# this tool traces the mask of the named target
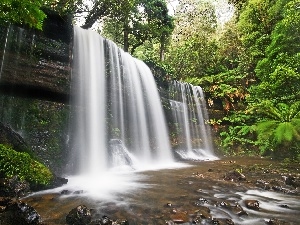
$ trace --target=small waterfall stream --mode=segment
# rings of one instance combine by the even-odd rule
[[[204,95],[202,88],[198,86],[194,86],[190,84],[175,81],[170,86],[170,103],[173,116],[174,123],[176,124],[177,134],[179,144],[179,148],[177,151],[181,158],[186,159],[199,160],[216,159],[213,153],[213,148],[210,129],[207,123],[208,117]]]

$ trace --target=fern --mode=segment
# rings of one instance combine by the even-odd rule
[[[261,112],[265,116],[264,121],[257,123],[256,129],[258,142],[263,143],[261,149],[268,147],[265,143],[269,143],[269,148],[276,148],[283,145],[289,149],[293,148],[293,146],[297,146],[300,139],[300,101],[299,101],[290,105],[290,106],[284,103],[280,103],[275,106],[269,102],[262,107],[257,111]]]
[[[283,122],[278,125],[274,132],[274,140],[275,140],[277,144],[284,144],[286,142],[291,142],[293,140],[294,134],[294,129],[293,125],[289,122]]]
[[[268,120],[270,121],[265,121],[258,123],[256,127],[256,131],[258,135],[258,139],[269,139],[272,135],[278,124],[278,121],[274,120]]]
[[[294,118],[299,118],[300,120],[300,101],[298,101],[291,105],[290,110],[289,119],[292,120]]]

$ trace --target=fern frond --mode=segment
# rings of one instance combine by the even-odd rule
[[[280,123],[276,129],[275,130],[274,134],[274,138],[277,144],[281,144],[285,142],[291,142],[293,140],[295,131],[294,126],[289,122],[283,122],[285,123]]]
[[[277,127],[279,122],[276,120],[268,120],[270,121],[265,121],[258,123],[256,127],[256,131],[258,135],[258,139],[261,140],[265,140],[269,139],[273,136],[274,132],[274,131]]]
[[[299,129],[300,132],[300,118],[293,118],[291,121],[292,125],[298,129]]]
[[[273,106],[273,104],[269,103],[268,104],[262,105],[261,106],[259,110],[259,112],[263,115],[264,115],[268,118],[276,120],[280,120],[281,122],[282,118],[282,114],[281,110]]]
[[[271,131],[275,129],[279,123],[279,121],[275,120],[266,120],[268,121],[263,121],[258,123],[256,129],[256,130],[258,133],[262,132],[266,132]]]
[[[253,126],[254,125],[250,126],[244,125],[246,126],[241,126],[240,130],[236,133],[239,135],[242,135],[243,136],[253,132],[254,131]]]
[[[283,103],[278,103],[276,109],[276,110],[278,113],[279,115],[280,113],[279,120],[282,122],[290,121],[289,117],[290,113],[290,108],[287,104]]]
[[[290,114],[289,116],[290,120],[294,118],[300,118],[300,101],[299,101],[295,102],[295,103],[291,105],[290,110]]]

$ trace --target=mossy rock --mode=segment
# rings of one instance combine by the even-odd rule
[[[53,179],[53,175],[51,171],[45,166],[39,162],[31,158],[29,154],[24,152],[18,152],[7,146],[0,144],[0,174],[4,175],[5,178],[10,178],[14,176],[18,176],[21,180],[25,180],[31,184],[29,185],[48,185],[51,181]]]

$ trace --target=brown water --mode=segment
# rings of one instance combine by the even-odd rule
[[[50,225],[55,225],[65,224],[65,217],[70,210],[81,204],[85,205],[93,210],[94,219],[101,218],[104,214],[113,219],[127,219],[130,224],[164,224],[173,220],[192,221],[196,214],[195,212],[204,206],[208,207],[213,218],[231,218],[235,224],[252,224],[257,225],[264,224],[272,218],[277,218],[286,222],[285,224],[300,224],[300,198],[299,194],[290,195],[279,192],[261,190],[255,186],[255,180],[260,179],[281,179],[282,174],[275,161],[255,158],[229,159],[204,162],[194,162],[190,163],[191,167],[153,171],[139,172],[140,181],[138,181],[139,185],[128,192],[115,194],[114,200],[98,199],[79,194],[65,195],[61,195],[60,192],[54,193],[41,194],[37,193],[23,200],[35,208],[42,217],[44,222]],[[246,177],[246,181],[239,182],[227,181],[223,179],[225,173],[233,169],[243,170]],[[227,202],[231,204],[239,203],[248,214],[248,215],[239,216],[227,207],[221,207],[220,202]],[[254,199],[260,201],[260,210],[258,211],[247,209],[244,204],[244,199]],[[202,220],[202,224],[212,224],[206,220]],[[207,199],[206,203],[200,200],[202,198]],[[282,171],[290,172],[285,167]],[[297,173],[297,168],[293,168]]]

